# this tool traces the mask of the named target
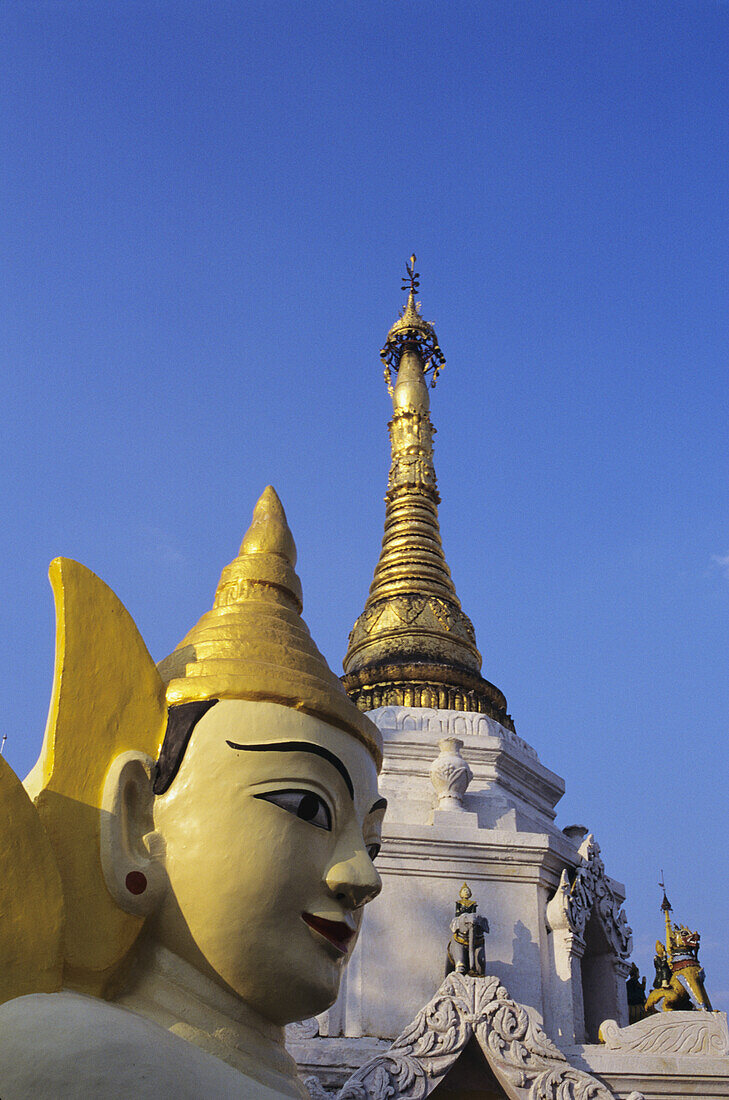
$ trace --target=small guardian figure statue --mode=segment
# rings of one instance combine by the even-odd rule
[[[490,931],[487,919],[476,914],[477,905],[467,884],[464,882],[455,905],[455,915],[450,925],[452,936],[448,946],[446,974],[454,971],[472,976],[483,976],[485,972],[484,953],[484,935]]]

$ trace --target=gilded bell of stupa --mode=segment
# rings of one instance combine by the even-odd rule
[[[433,325],[424,319],[414,298],[419,284],[413,255],[403,287],[408,293],[407,303],[389,332],[381,354],[387,386],[394,406],[390,424],[391,458],[382,549],[363,612],[353,626],[344,663],[344,687],[360,709],[366,711],[389,705],[451,709],[484,713],[513,730],[504,695],[481,675],[482,658],[477,648],[473,625],[461,607],[443,551],[438,520],[439,497],[433,459],[433,427],[430,417],[429,392],[445,362]]]

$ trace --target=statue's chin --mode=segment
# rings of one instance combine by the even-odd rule
[[[285,951],[268,960],[268,965],[261,967],[253,974],[249,971],[237,979],[233,974],[224,984],[252,1009],[269,1021],[280,1026],[312,1017],[330,1008],[338,996],[343,970],[342,961],[329,958],[320,949],[295,958]]]
[[[337,971],[329,981],[314,981],[310,975],[293,982],[290,977],[271,987],[264,1003],[257,1006],[258,1011],[273,1023],[282,1026],[318,1015],[333,1005],[340,989],[341,971]]]

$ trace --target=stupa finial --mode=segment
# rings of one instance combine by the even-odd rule
[[[435,386],[438,375],[445,363],[445,358],[439,345],[433,324],[424,320],[420,311],[420,303],[415,303],[415,296],[420,286],[420,274],[415,269],[416,256],[413,252],[406,266],[406,275],[402,281],[402,290],[408,292],[408,299],[398,318],[392,326],[380,354],[384,367],[384,377],[391,396],[393,392],[392,372],[398,372],[403,353],[407,350],[418,351],[422,364],[423,377],[430,377],[431,388]]]
[[[410,258],[410,264],[406,263],[406,268],[407,276],[403,278],[402,289],[404,291],[409,290],[409,296],[414,296],[419,288],[419,273],[414,270],[417,256],[413,253]]]

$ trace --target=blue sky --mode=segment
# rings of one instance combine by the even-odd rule
[[[0,550],[6,756],[23,775],[40,748],[52,677],[54,618],[46,565],[57,554],[76,557],[104,578],[127,604],[155,658],[164,656],[210,604],[220,569],[235,553],[257,495],[269,481],[279,489],[297,542],[307,622],[333,667],[339,671],[349,629],[364,603],[381,539],[388,457],[388,401],[377,352],[399,307],[405,258],[417,252],[424,314],[434,321],[448,363],[433,397],[443,540],[459,595],[476,628],[486,676],[505,691],[518,731],[568,783],[558,821],[588,825],[600,842],[609,874],[625,882],[639,965],[652,978],[652,944],[661,931],[657,881],[662,867],[677,917],[702,931],[707,984],[716,1007],[729,1008],[729,966],[725,953],[729,611],[729,460],[727,451],[729,10],[725,3],[354,2],[6,2],[0,9],[2,315],[3,515]]]

